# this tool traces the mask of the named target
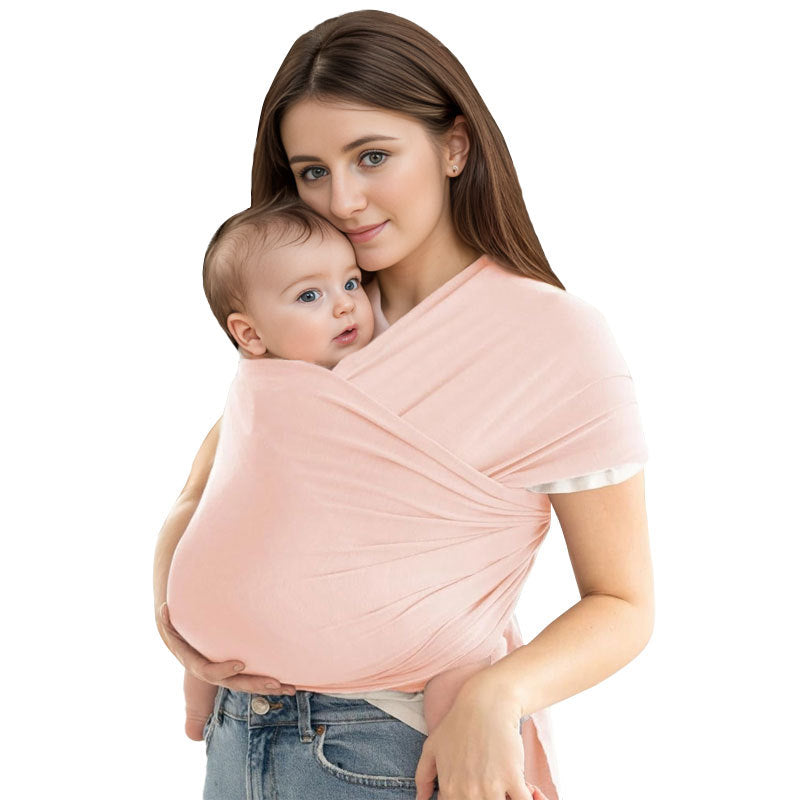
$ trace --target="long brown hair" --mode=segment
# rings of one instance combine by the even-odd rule
[[[397,112],[416,118],[434,137],[446,133],[459,113],[465,117],[470,133],[470,151],[462,173],[450,181],[452,220],[457,233],[465,243],[493,258],[509,270],[565,289],[549,265],[528,214],[515,168],[500,130],[461,63],[439,40],[413,22],[382,10],[355,11],[326,20],[297,39],[278,70],[263,103],[254,153],[251,198],[253,204],[284,195],[298,196],[295,183],[280,137],[281,117],[293,103],[308,98],[345,100]]]

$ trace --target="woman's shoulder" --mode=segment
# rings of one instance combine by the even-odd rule
[[[607,324],[603,313],[593,304],[581,297],[544,281],[521,274],[489,258],[484,273],[493,298],[500,310],[511,314],[519,321],[528,320],[538,327],[545,323],[562,328],[594,330]]]
[[[545,282],[512,271],[492,261],[484,272],[488,280],[483,287],[488,304],[483,305],[493,317],[506,345],[518,358],[536,365],[547,363],[556,371],[569,364],[571,372],[581,372],[587,375],[611,373],[628,374],[628,368],[615,336],[604,314],[595,305],[581,297]]]

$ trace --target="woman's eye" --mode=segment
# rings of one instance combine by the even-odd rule
[[[300,178],[307,181],[313,182],[323,177],[326,171],[324,168],[315,166],[304,168],[299,174]]]
[[[362,161],[366,160],[365,166],[374,167],[381,165],[387,157],[386,153],[379,151],[369,151],[362,156]]]
[[[356,289],[358,286],[359,279],[355,278],[350,278],[345,285],[346,289],[350,284],[354,284],[351,289]]]
[[[308,290],[300,294],[299,298],[298,296],[298,300],[302,301],[303,303],[312,302],[317,298],[313,296],[319,290]],[[307,298],[310,294],[312,297],[309,299],[305,300],[302,298]]]
[[[377,167],[382,165],[388,157],[387,153],[380,151],[368,151],[361,156],[360,161],[365,166],[369,168]],[[311,166],[303,169],[298,173],[298,177],[305,182],[315,182],[326,176],[327,172],[325,168],[317,166]]]

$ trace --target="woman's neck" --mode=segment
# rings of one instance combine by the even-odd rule
[[[424,254],[413,254],[397,264],[378,271],[375,277],[379,285],[382,310],[389,325],[405,314],[426,297],[480,257],[482,253],[467,245],[459,240],[457,245]]]

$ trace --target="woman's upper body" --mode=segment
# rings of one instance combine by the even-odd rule
[[[300,689],[328,692],[394,687],[415,691],[424,686],[425,719],[442,719],[459,685],[444,677],[457,666],[491,664],[523,642],[501,637],[549,524],[549,500],[527,490],[532,480],[576,475],[644,454],[631,383],[600,314],[562,290],[509,272],[484,256],[451,278],[362,350],[344,358],[331,372],[298,361],[242,362],[228,399],[218,455],[202,504],[174,556],[169,603],[178,628],[203,652],[220,659],[235,652],[254,671],[292,681]]]
[[[229,391],[215,466],[198,509],[174,556],[168,600],[174,623],[200,651],[220,659],[235,652],[255,672],[276,675],[304,689],[322,692],[394,688],[417,691],[435,674],[493,653],[550,524],[550,503],[545,495],[529,490],[540,482],[577,477],[647,458],[632,381],[600,313],[560,289],[514,274],[484,255],[449,280],[362,349],[347,355],[331,370],[300,360],[242,359]]]
[[[362,697],[428,734],[423,711],[436,697],[390,689],[448,670],[466,650],[468,663],[475,663],[474,641],[485,641],[494,651],[493,633],[508,617],[549,524],[549,504],[527,503],[557,485],[608,484],[641,468],[644,449],[630,382],[614,353],[595,346],[605,331],[591,308],[556,289],[505,271],[482,255],[390,327],[382,317],[377,282],[367,288],[381,338],[360,355],[349,356],[334,370],[335,378],[300,365],[240,364],[228,401],[220,456],[204,500],[174,557],[168,600],[173,623],[203,652],[219,659],[236,653],[252,672],[277,675],[303,689]],[[498,508],[494,489],[514,485],[521,497]],[[594,347],[591,367],[569,367],[569,355]],[[440,462],[455,456],[468,481],[457,480]],[[304,600],[279,589],[289,574]],[[560,341],[535,347],[545,330]],[[604,397],[593,397],[587,419],[587,397],[599,384]],[[481,471],[480,487],[471,482],[473,467]],[[363,641],[369,641],[369,658],[361,654]],[[483,302],[479,317],[470,313]]]
[[[254,156],[252,202],[258,203],[283,193],[294,193],[351,238],[361,269],[375,274],[387,323],[391,325],[484,253],[527,278],[564,288],[549,266],[527,214],[513,164],[500,131],[462,66],[440,42],[408,21],[382,12],[356,12],[327,21],[298,39],[283,62],[264,102]],[[653,598],[646,528],[642,519],[643,483],[634,479],[594,492],[554,493],[550,499],[561,521],[582,598],[596,592],[619,598],[640,609],[643,619],[652,617]],[[171,634],[165,639],[202,677],[246,691],[264,684],[209,662]],[[219,422],[204,442],[181,498],[183,503],[199,500],[208,476],[219,432]],[[454,762],[445,756],[465,751],[470,731],[450,728],[452,743],[432,742],[443,763]],[[477,759],[491,776],[510,775],[505,755],[489,754]],[[529,796],[522,782],[505,779],[511,798]],[[614,504],[601,514],[597,502]],[[596,521],[601,517],[609,521],[606,530]]]

